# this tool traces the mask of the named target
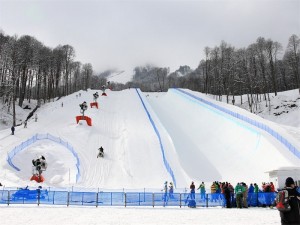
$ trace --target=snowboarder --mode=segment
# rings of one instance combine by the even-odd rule
[[[15,127],[13,125],[11,128],[12,133],[10,134],[14,135]]]
[[[99,151],[99,152],[97,156],[97,158],[100,157],[104,157],[104,150],[102,146],[98,149]]]

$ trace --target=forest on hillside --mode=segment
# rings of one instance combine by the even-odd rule
[[[180,66],[178,70],[171,72],[168,67],[161,68],[154,65],[138,66],[134,68],[133,79],[125,84],[106,81],[112,71],[105,71],[98,73],[94,72],[91,63],[82,63],[76,60],[75,49],[70,45],[59,45],[54,48],[47,47],[42,42],[31,36],[25,35],[19,37],[6,35],[1,30],[0,35],[0,98],[9,113],[13,114],[15,126],[15,105],[23,106],[24,100],[37,99],[37,108],[42,104],[50,101],[57,97],[65,96],[79,90],[98,89],[103,85],[109,84],[111,89],[120,90],[131,87],[139,88],[143,91],[166,91],[170,88],[185,88],[213,95],[220,99],[223,95],[227,95],[227,100],[229,104],[229,96],[237,97],[247,93],[249,107],[252,112],[258,102],[265,101],[267,106],[271,106],[269,93],[276,93],[282,91],[300,88],[300,77],[299,73],[300,67],[300,38],[296,35],[291,36],[285,49],[278,42],[260,37],[246,48],[236,48],[223,40],[219,46],[204,48],[205,59],[201,59],[197,68],[193,70],[187,65]]]

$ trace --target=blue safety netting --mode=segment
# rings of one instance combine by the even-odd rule
[[[43,190],[17,189],[19,190],[0,190],[0,204],[36,204],[59,205],[103,206],[177,206],[182,207],[187,206],[191,200],[191,195],[188,193],[169,193],[155,192],[153,193],[147,192],[79,192],[57,191]],[[261,192],[257,193],[249,193],[247,197],[247,202],[248,206],[259,207],[269,206],[273,205],[276,197],[276,192]],[[202,195],[196,192],[195,197],[196,205],[199,207],[209,207],[220,206],[225,207],[226,203],[224,195],[219,193]],[[231,203],[232,207],[236,207],[236,200],[233,194],[231,196]]]
[[[298,158],[300,158],[300,151],[294,146],[285,138],[268,126],[262,123],[249,118],[248,117],[232,111],[213,103],[202,98],[180,89],[173,89],[175,90],[185,94],[186,95],[203,103],[221,111],[229,115],[245,122],[265,131],[271,135],[284,145],[286,148]]]
[[[76,169],[77,167],[76,181],[77,183],[80,176],[80,161],[78,156],[76,152],[72,146],[67,142],[58,137],[56,137],[50,134],[37,134],[35,135],[29,139],[23,142],[10,151],[7,156],[7,161],[9,165],[15,169],[15,170],[20,171],[20,169],[16,166],[13,163],[13,158],[20,152],[25,149],[29,146],[37,141],[47,139],[62,145],[68,149],[76,159]]]
[[[141,101],[145,111],[146,111],[148,118],[158,138],[160,144],[160,148],[162,153],[163,161],[166,169],[170,175],[172,179],[174,185],[176,188],[176,180],[172,169],[166,158],[165,153],[164,146],[163,146],[160,134],[149,112],[144,102],[144,101],[139,92],[139,89],[136,89],[136,91]]]

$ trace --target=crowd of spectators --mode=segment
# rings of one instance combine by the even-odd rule
[[[209,188],[206,188],[204,181],[200,184],[197,190],[200,190],[200,201],[206,201],[214,202],[223,201],[223,206],[229,208],[233,207],[242,208],[248,208],[248,205],[251,204],[259,205],[258,193],[264,192],[267,193],[275,192],[275,185],[271,182],[267,183],[263,182],[259,188],[258,183],[252,183],[248,186],[245,182],[240,182],[233,186],[230,182],[222,182],[214,181]],[[273,203],[271,198],[275,195],[270,195],[266,194],[264,197],[265,198],[261,205],[267,205],[271,206]],[[206,190],[210,189],[210,195],[206,195]]]

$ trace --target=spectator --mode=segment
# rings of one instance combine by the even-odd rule
[[[225,198],[226,204],[226,208],[231,208],[231,194],[230,190],[228,186],[228,185],[227,181],[223,187],[224,193],[223,193]]]
[[[244,189],[240,183],[237,183],[236,188],[235,186],[236,201],[237,208],[242,208],[243,192]]]
[[[13,125],[11,128],[12,133],[10,134],[14,135],[15,129],[15,127]]]
[[[190,186],[190,195],[192,200],[196,199],[195,198],[195,186],[193,181]]]
[[[206,194],[205,186],[204,182],[202,182],[197,190],[200,189],[201,200],[204,200],[205,198],[205,192]]]
[[[243,206],[244,208],[248,208],[248,201],[247,203],[248,195],[248,186],[244,183],[242,183],[243,189]]]
[[[296,190],[299,189],[295,184],[293,178],[289,177],[286,180],[285,184],[285,188],[282,190],[286,190],[288,191],[289,199],[289,203],[291,207],[291,211],[285,212],[280,212],[281,222],[282,225],[299,225],[300,223],[300,192]]]
[[[254,193],[254,187],[252,183],[251,183],[249,187],[248,193],[250,194]]]
[[[217,200],[216,199],[216,185],[214,181],[211,186],[211,201]]]
[[[168,185],[167,187],[168,182],[166,181],[165,180],[164,187],[161,191],[164,191],[163,199],[164,203],[165,204],[167,200],[167,199]]]
[[[271,192],[275,192],[275,187],[273,183],[274,182],[270,182],[270,186]]]
[[[173,196],[174,190],[173,184],[174,183],[170,182],[169,189],[169,198],[174,198],[174,194]]]

